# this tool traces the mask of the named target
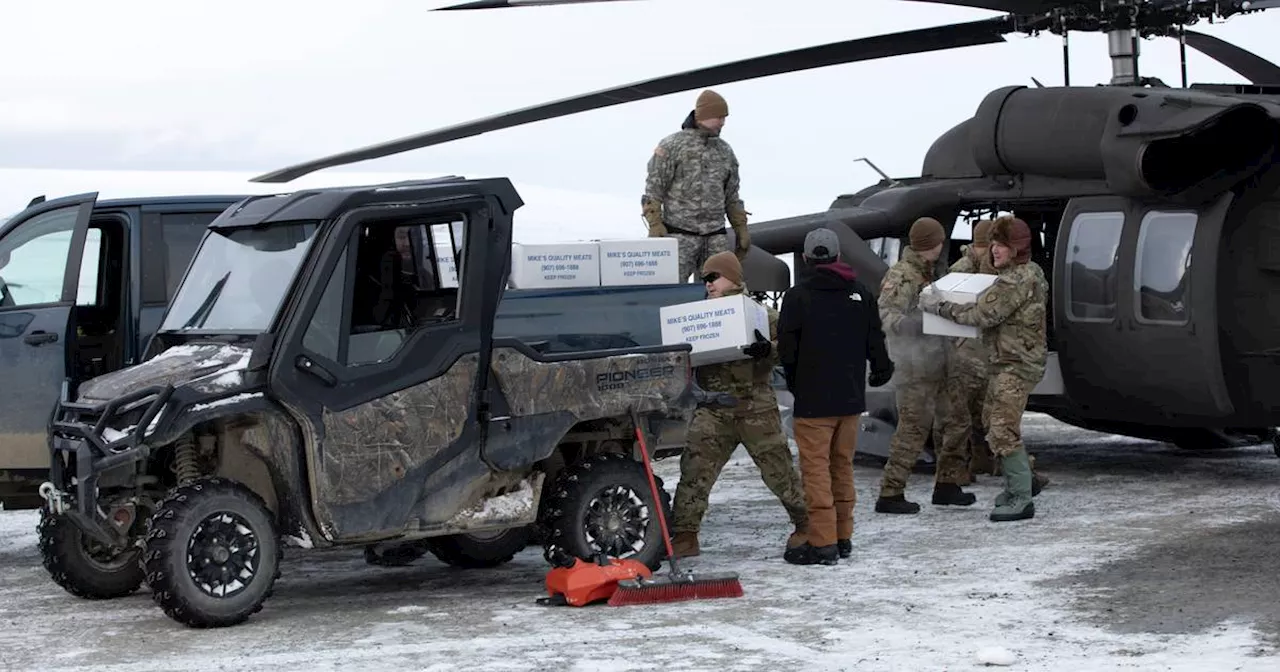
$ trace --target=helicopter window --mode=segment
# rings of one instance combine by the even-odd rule
[[[1070,229],[1066,261],[1068,270],[1067,296],[1070,317],[1084,321],[1109,321],[1115,318],[1118,289],[1116,277],[1116,255],[1125,219],[1124,212],[1084,212],[1076,216]]]
[[[1191,261],[1191,252],[1198,215],[1193,212],[1148,212],[1143,218],[1138,236],[1138,255],[1135,262],[1135,290],[1137,294],[1138,317],[1144,321],[1172,324],[1186,324],[1189,319],[1186,302],[1188,294],[1187,274]]]

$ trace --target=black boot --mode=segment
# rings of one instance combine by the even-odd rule
[[[881,513],[904,514],[916,514],[920,511],[920,507],[917,503],[906,501],[904,495],[900,494],[892,497],[879,497],[875,506],[875,511]]]
[[[818,564],[831,566],[838,564],[838,556],[837,545],[814,547],[806,542],[799,546],[787,549],[784,553],[784,560],[790,564],[801,565],[809,565]]]
[[[837,547],[839,558],[847,558],[851,557],[852,551],[852,546],[851,539],[841,539],[837,541]]]
[[[945,506],[949,505],[964,506],[970,506],[976,502],[976,494],[964,492],[958,484],[946,483],[936,483],[932,496],[932,504]]]

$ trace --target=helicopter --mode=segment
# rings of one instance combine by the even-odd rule
[[[537,105],[309,161],[252,178],[258,182],[285,182],[320,169],[373,159],[546,119],[727,83],[860,61],[1004,42],[1006,34],[1057,34],[1063,41],[1064,87],[1010,85],[989,92],[972,115],[939,136],[925,154],[919,176],[883,180],[834,200],[826,211],[749,224],[752,246],[742,265],[752,290],[784,291],[792,273],[777,255],[794,254],[796,274],[807,272],[800,256],[805,235],[815,227],[830,227],[841,239],[841,254],[874,293],[908,229],[918,217],[934,217],[951,231],[955,224],[1013,212],[1033,230],[1032,257],[1050,282],[1049,366],[1027,407],[1077,427],[1199,449],[1270,443],[1280,456],[1280,189],[1280,67],[1227,41],[1186,29],[1202,21],[1251,14],[1280,6],[1280,0],[903,0],[995,10],[1002,16],[831,43],[706,67]],[[1069,85],[1069,33],[1105,32],[1113,78],[1103,85]],[[1182,56],[1182,87],[1173,87],[1139,70],[1139,40],[1156,37],[1178,39]],[[1186,49],[1189,45],[1249,81],[1243,84],[1187,84]],[[486,9],[625,0],[482,0],[435,10]],[[954,259],[960,245],[954,239],[939,261],[940,275]],[[897,419],[890,406],[878,409],[887,424]]]

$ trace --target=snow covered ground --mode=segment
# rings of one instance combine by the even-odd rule
[[[1268,446],[1194,454],[1159,444],[1083,432],[1029,413],[1025,437],[1052,484],[1037,498],[1038,518],[1028,522],[993,524],[985,519],[999,483],[986,476],[974,488],[980,503],[964,511],[929,506],[929,476],[914,475],[907,495],[925,506],[915,518],[872,512],[880,469],[858,464],[855,556],[835,567],[793,567],[780,560],[787,520],[742,449],[732,459],[714,492],[702,539],[703,554],[689,565],[739,572],[746,597],[639,607],[538,607],[546,565],[535,547],[496,570],[454,571],[428,556],[407,568],[367,567],[358,551],[288,551],[283,576],[265,609],[242,626],[214,631],[187,630],[163,616],[145,592],[111,602],[85,602],[67,595],[48,580],[38,560],[32,512],[0,512],[0,668],[18,670],[118,670],[126,672],[191,669],[350,670],[978,670],[983,649],[1001,649],[1015,657],[1014,670],[1280,670],[1280,587],[1275,568],[1280,545],[1280,462]],[[679,464],[665,459],[658,469],[674,490]]]

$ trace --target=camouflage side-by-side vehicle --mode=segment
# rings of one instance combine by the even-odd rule
[[[466,558],[469,546],[456,540],[536,526],[549,553],[634,557],[656,569],[665,554],[653,507],[646,479],[629,413],[636,409],[649,437],[685,428],[700,394],[692,382],[688,344],[549,353],[521,339],[494,337],[495,316],[509,273],[513,213],[523,202],[508,179],[443,179],[392,185],[326,189],[248,198],[212,222],[163,319],[145,362],[65,388],[50,424],[51,481],[41,486],[40,550],[55,582],[82,598],[107,598],[132,593],[144,580],[166,615],[198,627],[235,625],[260,609],[278,575],[283,543],[312,548],[429,540],[442,558]],[[440,249],[457,260],[456,283],[444,283]]]

